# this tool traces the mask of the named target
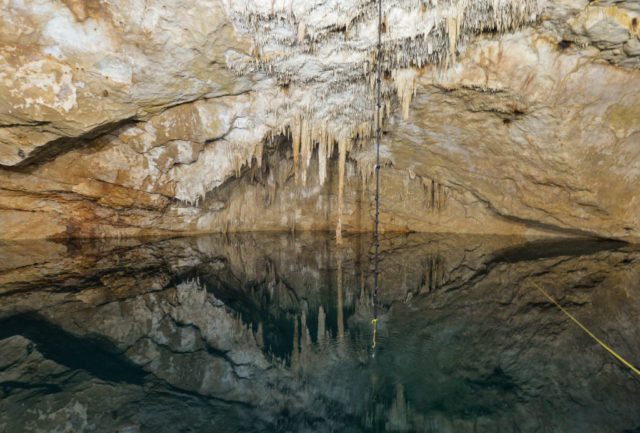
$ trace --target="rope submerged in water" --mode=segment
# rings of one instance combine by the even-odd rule
[[[529,278],[527,278],[530,283],[535,287],[549,300],[561,311],[566,315],[584,331],[593,339],[611,354],[621,362],[635,373],[640,376],[640,371],[593,334],[592,332],[565,309],[553,298],[544,290],[537,284]]]

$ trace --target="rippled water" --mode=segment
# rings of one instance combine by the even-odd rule
[[[581,330],[535,287],[540,286],[630,363],[640,366],[640,249],[622,243],[563,239],[530,241],[522,238],[439,235],[387,235],[382,243],[379,316],[373,347],[371,236],[350,236],[339,249],[331,237],[317,234],[253,234],[152,240],[2,243],[0,253],[0,432],[363,432],[640,432],[640,379]]]

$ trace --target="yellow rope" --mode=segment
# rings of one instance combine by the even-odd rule
[[[537,284],[532,280],[528,278],[529,282],[535,286],[540,292],[554,304],[565,314],[591,337],[610,353],[614,356],[621,362],[639,376],[640,376],[640,371],[623,358],[598,338],[581,323],[572,315],[567,311],[545,291]]]
[[[377,319],[374,319],[370,322],[374,325],[373,332],[373,342],[372,349],[375,349],[376,345],[376,335],[377,323]]]

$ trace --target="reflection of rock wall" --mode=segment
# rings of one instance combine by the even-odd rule
[[[331,238],[315,234],[287,235],[252,234],[148,241],[135,240],[66,244],[39,242],[1,246],[4,258],[0,314],[0,387],[3,401],[0,424],[8,432],[68,423],[76,429],[126,427],[167,431],[168,426],[210,426],[213,420],[224,430],[351,431],[385,428],[391,431],[476,430],[481,426],[488,431],[559,429],[578,432],[604,425],[620,432],[640,425],[637,410],[638,384],[628,370],[576,327],[532,286],[530,279],[546,289],[589,328],[632,362],[640,358],[639,336],[634,326],[640,303],[633,290],[640,268],[636,250],[613,243],[574,241],[524,243],[524,239],[509,237],[397,235],[382,239],[381,305],[375,358],[370,358],[371,333],[371,237],[349,236],[340,250]],[[38,246],[36,255],[24,254]]]
[[[388,321],[381,331],[384,344],[395,355],[389,359],[380,358],[383,369],[393,368],[398,382],[405,385],[402,396],[395,396],[394,383],[387,383],[385,392],[394,397],[392,410],[402,413],[396,406],[404,406],[403,425],[396,430],[420,430],[421,426],[436,425],[442,430],[473,431],[481,426],[491,431],[509,431],[517,428],[526,431],[544,430],[583,431],[600,428],[603,414],[609,412],[612,417],[611,424],[601,428],[616,431],[634,430],[640,421],[635,412],[640,384],[634,374],[589,337],[555,307],[535,287],[532,281],[546,289],[593,332],[613,347],[628,360],[638,363],[640,348],[630,342],[637,338],[637,329],[627,328],[625,317],[633,317],[640,307],[638,301],[626,297],[638,272],[637,252],[605,251],[582,257],[561,256],[530,260],[502,262],[500,258],[486,268],[485,273],[459,288],[413,299],[409,305],[395,304],[390,313],[396,319]],[[616,383],[622,388],[615,398],[609,385]],[[411,362],[420,362],[420,375],[412,371]],[[628,396],[613,406],[612,401],[623,394]],[[419,408],[436,408],[426,415]],[[413,354],[402,355],[410,347]]]

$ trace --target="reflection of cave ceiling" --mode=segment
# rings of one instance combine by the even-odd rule
[[[371,358],[369,237],[346,237],[344,249],[336,249],[332,240],[319,235],[247,235],[148,241],[118,241],[66,244],[44,242],[3,245],[2,284],[0,381],[4,408],[0,422],[9,432],[49,425],[72,426],[75,430],[124,428],[165,431],[167,425],[204,430],[215,424],[224,431],[305,431],[418,430],[429,427],[469,432],[481,425],[490,431],[556,429],[576,432],[605,424],[617,431],[631,430],[640,424],[636,409],[639,390],[629,371],[592,341],[528,283],[529,279],[544,287],[597,334],[631,360],[640,358],[634,319],[639,307],[632,289],[638,273],[637,251],[621,243],[544,241],[529,243],[520,238],[405,235],[386,238],[382,244],[381,309],[375,358]]]

